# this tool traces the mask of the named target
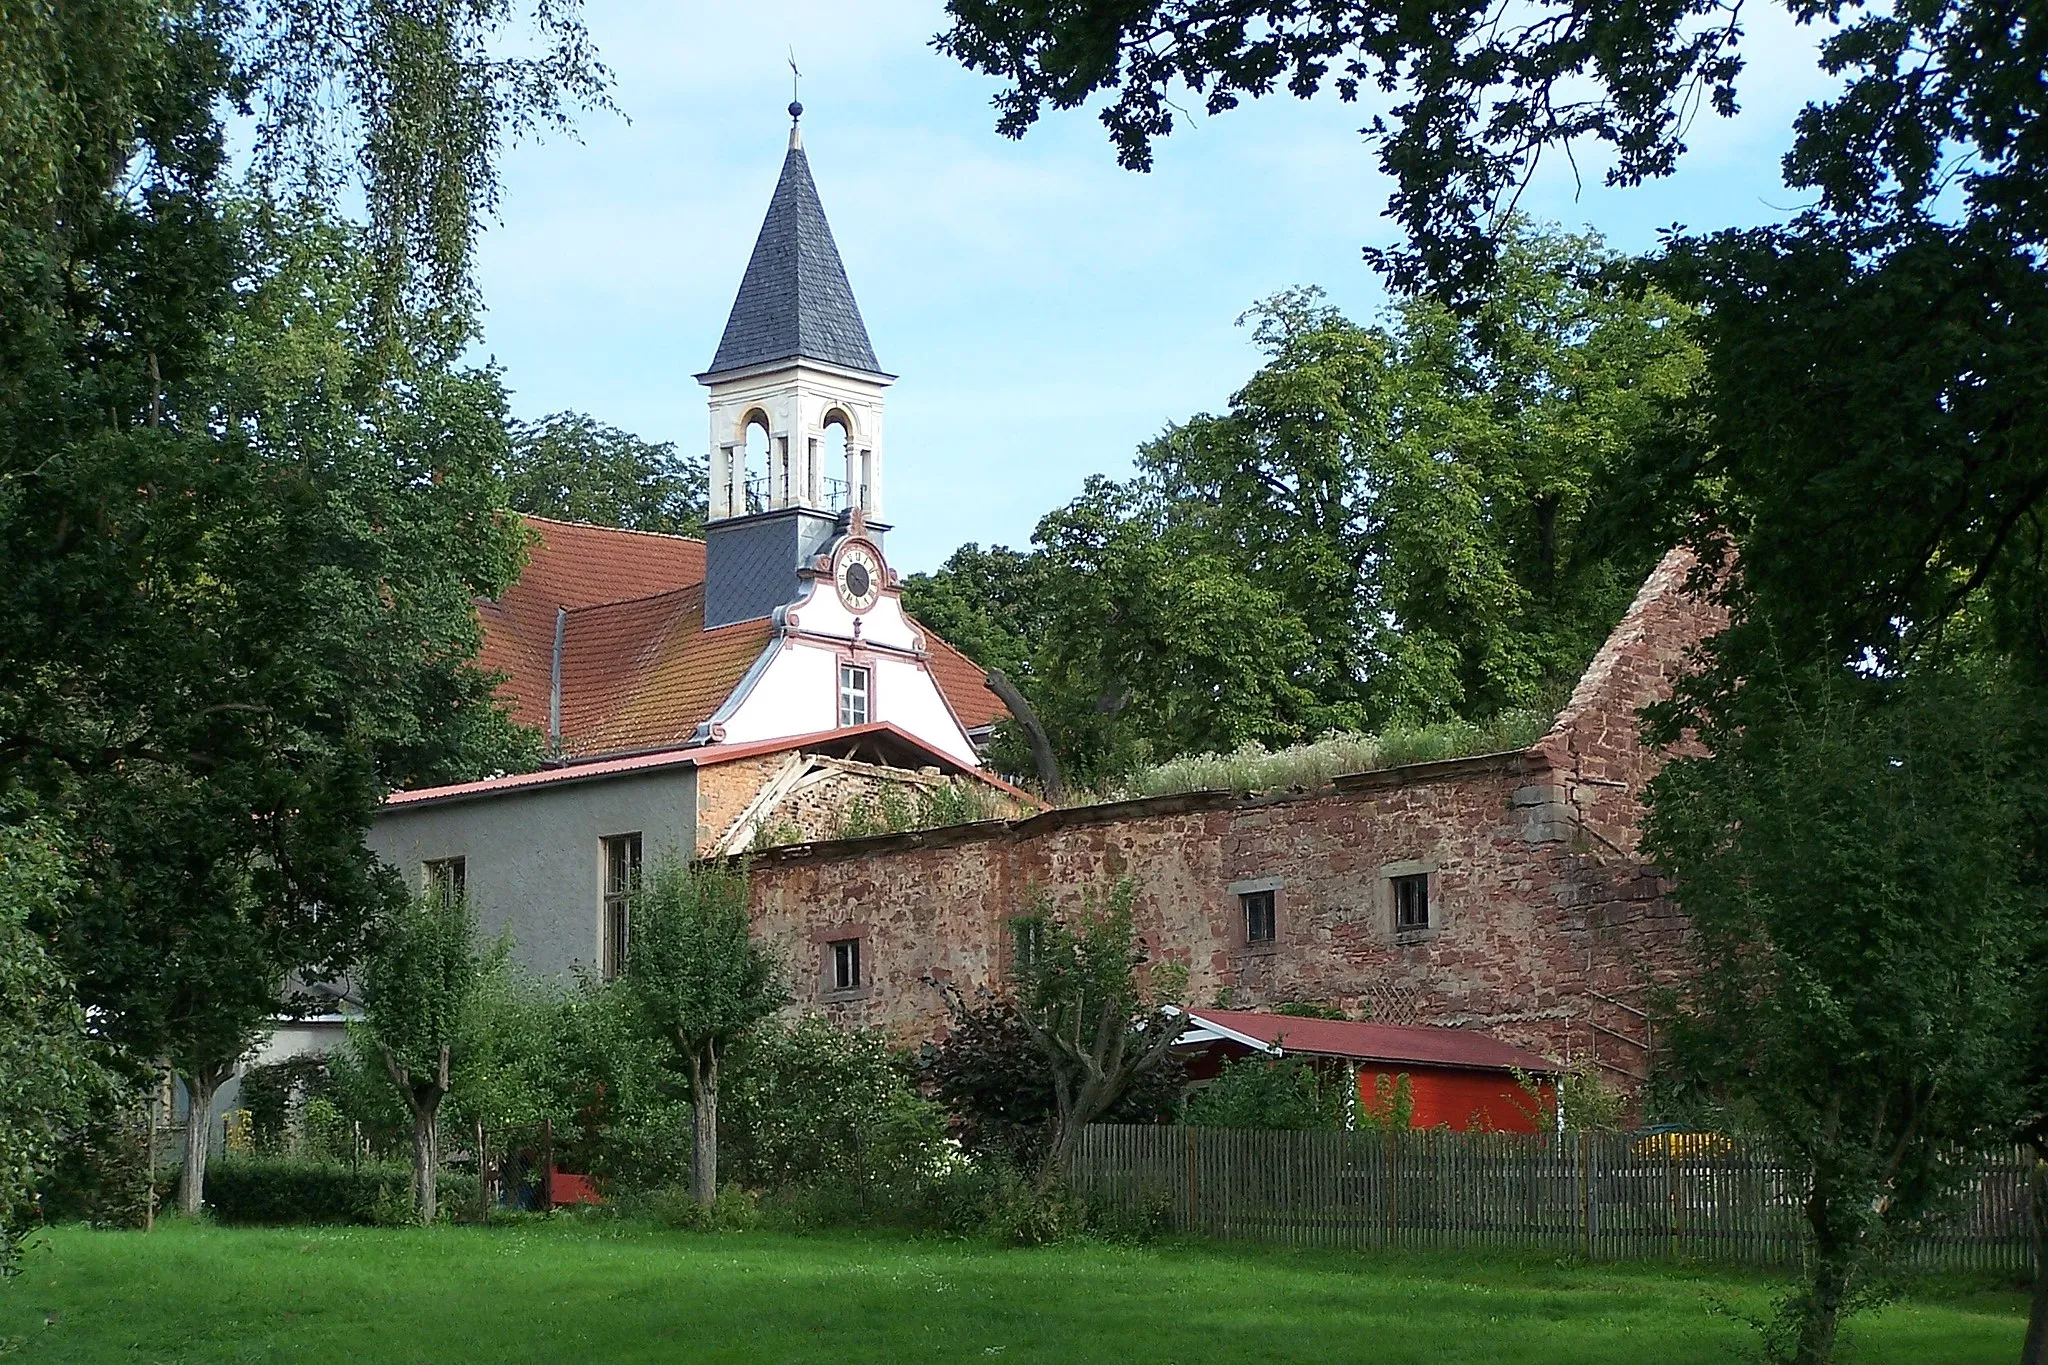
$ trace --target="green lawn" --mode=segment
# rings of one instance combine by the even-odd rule
[[[27,1361],[566,1361],[1040,1361],[1220,1361],[1671,1362],[1736,1360],[1754,1336],[1733,1314],[1762,1312],[1772,1294],[1769,1282],[1736,1274],[1641,1266],[1592,1268],[1500,1256],[1356,1255],[1174,1245],[1004,1250],[982,1244],[850,1235],[683,1234],[619,1222],[565,1220],[507,1228],[400,1231],[357,1229],[239,1230],[168,1224],[151,1234],[58,1230],[30,1254],[25,1274],[0,1288],[0,1355],[12,1343]],[[1856,1324],[1844,1360],[1856,1362],[2004,1362],[2016,1358],[2024,1324],[2021,1295],[1985,1289],[1919,1297]]]

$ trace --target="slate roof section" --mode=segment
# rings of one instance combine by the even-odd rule
[[[801,146],[791,146],[715,356],[703,377],[800,357],[863,372],[881,374]]]
[[[1203,1027],[1270,1046],[1277,1044],[1282,1053],[1328,1056],[1360,1061],[1490,1071],[1520,1071],[1546,1075],[1564,1070],[1558,1063],[1480,1032],[1460,1028],[1393,1025],[1365,1022],[1294,1017],[1263,1012],[1196,1008],[1186,1011],[1198,1036]],[[1192,1042],[1211,1041],[1197,1037]]]

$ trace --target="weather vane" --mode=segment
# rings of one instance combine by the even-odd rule
[[[788,64],[792,73],[792,102],[787,109],[793,120],[799,119],[804,109],[798,99],[798,81],[801,75],[794,57],[793,46],[790,47]]]

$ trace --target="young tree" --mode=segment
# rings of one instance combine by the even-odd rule
[[[2026,866],[2027,792],[2040,757],[2017,739],[2040,729],[2001,666],[1968,660],[1898,678],[1816,666],[1775,672],[1695,718],[1712,757],[1679,760],[1654,780],[1645,847],[1670,876],[1697,938],[1697,975],[1679,994],[1668,1046],[1701,1095],[1735,1123],[1767,1134],[1806,1174],[1805,1214],[1815,1242],[1808,1282],[1786,1301],[1773,1351],[1805,1365],[1830,1359],[1842,1316],[1886,1297],[1897,1253],[1948,1213],[1966,1154],[2011,1141],[2025,1101],[2027,967],[2043,926],[2044,901]]]
[[[748,880],[744,872],[669,858],[657,866],[650,883],[632,905],[623,985],[648,1032],[665,1043],[688,1080],[693,1115],[691,1189],[698,1203],[709,1206],[717,1195],[718,1107],[721,1062],[735,1043],[788,1002],[777,961],[749,935]]]
[[[1062,1181],[1083,1130],[1119,1104],[1138,1082],[1167,1062],[1172,1047],[1187,1027],[1187,1015],[1170,1007],[1186,983],[1186,968],[1160,960],[1140,976],[1149,959],[1132,926],[1136,884],[1126,877],[1103,896],[1085,895],[1077,907],[1060,911],[1042,893],[1017,921],[1028,949],[1016,973],[1017,1015],[1033,1042],[1052,1084],[1054,1108],[1051,1136],[1038,1172],[1041,1188]]]
[[[476,942],[475,917],[464,896],[430,894],[414,900],[384,923],[364,968],[362,1034],[404,1104],[411,1121],[414,1208],[421,1225],[431,1225],[438,1217],[439,1117],[441,1106],[453,1087],[458,1064],[468,1059],[456,1055],[466,1029],[473,1029],[475,1009],[486,980],[504,972],[510,946],[504,942],[481,952]]]
[[[34,1222],[33,1198],[37,1180],[56,1158],[67,1129],[83,1120],[91,1098],[104,1079],[87,1041],[85,1017],[43,938],[30,924],[59,915],[71,879],[56,829],[45,819],[28,817],[18,810],[0,810],[0,1279],[17,1271],[21,1236]]]

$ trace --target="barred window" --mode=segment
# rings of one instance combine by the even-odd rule
[[[1428,875],[1424,872],[1391,878],[1396,932],[1412,932],[1428,930],[1431,926],[1431,909],[1429,899]]]

